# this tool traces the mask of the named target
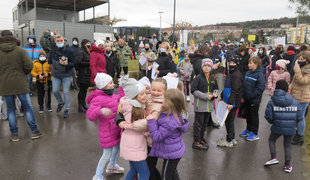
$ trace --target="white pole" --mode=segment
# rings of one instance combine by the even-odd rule
[[[299,15],[297,15],[297,19],[296,28],[296,41],[294,42],[297,42],[298,38],[298,25]]]

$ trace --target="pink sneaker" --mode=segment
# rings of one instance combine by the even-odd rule
[[[123,173],[124,172],[124,168],[119,166],[120,165],[116,164],[114,165],[116,166],[112,167],[108,165],[107,164],[106,173]]]

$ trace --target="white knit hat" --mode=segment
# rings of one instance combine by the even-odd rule
[[[97,40],[96,40],[95,44],[97,48],[100,44],[104,45],[105,43],[103,40],[99,39]]]
[[[148,85],[150,88],[151,86],[149,79],[146,77],[144,77],[142,78],[138,81],[144,85]]]
[[[103,89],[108,83],[112,81],[112,77],[110,75],[103,73],[97,73],[97,74],[94,80],[96,84],[98,89]]]
[[[282,59],[276,61],[276,65],[279,65],[281,68],[286,69],[286,65],[290,63],[290,61]]]

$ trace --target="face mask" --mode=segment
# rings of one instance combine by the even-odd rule
[[[161,53],[162,52],[166,52],[166,49],[162,48],[160,48]]]
[[[268,50],[271,50],[271,48],[268,48]]]
[[[277,65],[275,67],[276,70],[280,70],[281,67]]]
[[[229,43],[230,43],[230,41],[226,41]]]
[[[190,59],[189,58],[185,58],[186,61]]]
[[[150,50],[148,49],[150,48],[145,48],[146,51]]]
[[[106,54],[110,54],[110,51],[106,51]]]
[[[87,44],[87,48],[90,48],[92,46],[88,45]]]
[[[56,46],[59,48],[62,48],[64,45],[64,43],[58,44],[57,42]]]
[[[75,41],[71,42],[74,44],[72,45],[77,45],[77,42]]]
[[[46,57],[39,57],[40,62],[41,61],[45,61],[46,59]]]
[[[306,65],[306,61],[304,62],[302,62],[298,61],[298,64],[302,67]]]
[[[154,40],[156,37],[157,36],[153,36]]]
[[[259,51],[259,54],[263,54],[263,51]]]
[[[30,44],[34,43],[34,40],[33,39],[29,39],[28,41]]]
[[[275,48],[272,49],[275,50]]]
[[[299,50],[299,47],[295,47],[296,50]]]
[[[105,48],[101,45],[97,47],[100,49],[104,49]]]
[[[114,89],[115,88],[110,88],[112,89],[107,89],[103,90],[105,94],[109,95],[109,96],[113,95]]]
[[[234,64],[233,66],[229,65],[229,71],[231,72],[235,70],[236,68],[236,66]]]

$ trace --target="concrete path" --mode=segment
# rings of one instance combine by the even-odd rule
[[[56,114],[57,102],[52,94],[53,113],[38,114],[37,96],[31,97],[33,107],[38,127],[47,135],[33,142],[30,137],[31,133],[25,118],[17,118],[19,130],[19,136],[20,140],[18,143],[9,141],[11,134],[9,130],[9,126],[8,121],[0,121],[0,180],[41,180],[45,179],[52,180],[91,180],[95,172],[97,164],[102,154],[102,150],[99,144],[97,124],[89,121],[84,114],[77,112],[77,92],[70,91],[71,99],[70,118],[64,120],[61,114]],[[255,142],[247,142],[245,139],[238,136],[246,127],[245,120],[241,119],[235,119],[235,127],[236,139],[238,143],[234,148],[224,148],[216,146],[216,141],[226,136],[226,132],[225,128],[207,128],[206,139],[211,147],[208,151],[201,151],[192,149],[193,135],[192,123],[194,122],[194,115],[192,103],[187,103],[189,114],[190,128],[183,136],[187,149],[186,153],[179,163],[178,169],[180,176],[183,180],[269,180],[273,179],[280,180],[293,180],[307,179],[308,173],[303,174],[303,169],[307,170],[306,163],[302,167],[302,150],[301,146],[293,146],[292,161],[293,171],[290,173],[284,173],[284,160],[283,137],[277,141],[277,154],[280,164],[270,167],[264,167],[263,163],[270,158],[268,143],[268,139],[270,132],[270,126],[264,118],[264,114],[265,108],[270,98],[265,90],[260,109],[260,123],[259,134],[260,140]],[[121,158],[116,161],[125,168],[125,174],[113,175],[104,174],[107,180],[124,180],[129,168],[129,163]],[[223,87],[223,76],[219,74],[218,82],[221,90]],[[162,164],[162,159],[158,164],[158,168],[161,172]]]

